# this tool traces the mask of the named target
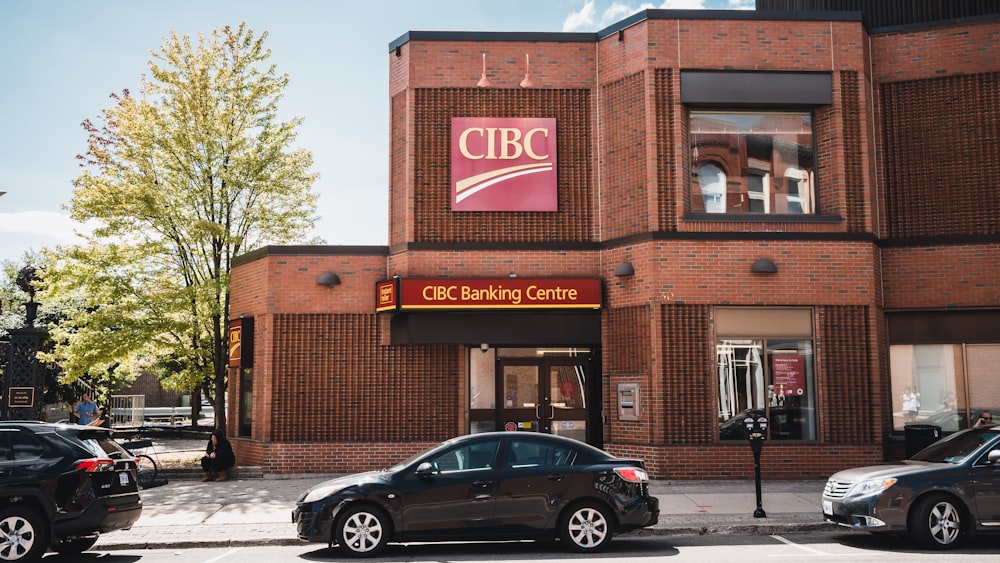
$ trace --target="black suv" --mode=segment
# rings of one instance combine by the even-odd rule
[[[0,561],[35,561],[50,548],[62,554],[78,554],[92,547],[100,533],[130,528],[140,516],[142,507],[136,480],[136,465],[131,455],[112,439],[108,429],[70,424],[52,424],[30,421],[0,421]]]

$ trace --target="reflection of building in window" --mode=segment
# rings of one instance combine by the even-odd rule
[[[704,203],[704,211],[708,213],[725,213],[726,209],[726,177],[724,172],[718,165],[709,162],[699,166],[698,171],[698,177],[702,196]]]
[[[785,171],[787,193],[786,196],[787,206],[786,213],[812,213],[811,183],[809,177],[806,172],[795,168],[790,168]]]
[[[813,178],[814,155],[811,114],[792,112],[730,113],[725,112],[691,111],[689,115],[690,148],[693,175],[691,189],[690,211],[697,213],[727,213],[792,214],[815,213],[815,188]]]
[[[756,170],[750,170],[747,177],[748,183],[748,193],[750,209],[750,213],[770,213],[770,208],[769,179],[767,173]]]
[[[765,391],[763,367],[761,356],[762,343],[753,341],[723,340],[717,344],[717,360],[719,383],[719,416],[722,421],[749,409],[764,409]]]
[[[1000,344],[895,344],[890,346],[890,372],[893,402],[893,428],[902,431],[906,422],[916,422],[938,426],[947,432],[968,428],[975,423],[981,411],[986,410],[996,413],[1000,406],[1000,381],[996,376],[996,367],[1000,361]],[[903,397],[908,393],[919,393],[920,407],[912,420],[908,419]]]

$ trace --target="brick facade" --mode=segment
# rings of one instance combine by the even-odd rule
[[[465,343],[393,345],[391,314],[374,314],[374,283],[393,277],[590,277],[604,280],[601,341],[602,447],[615,454],[645,458],[653,476],[674,479],[752,477],[753,461],[746,444],[718,441],[714,309],[719,306],[806,307],[812,311],[816,404],[816,440],[767,443],[763,468],[765,478],[821,478],[839,469],[899,456],[899,442],[892,439],[886,314],[892,310],[1000,307],[1000,144],[1000,58],[989,55],[1000,34],[997,21],[870,34],[859,19],[796,19],[652,10],[643,17],[599,34],[467,34],[413,32],[397,41],[389,51],[390,168],[389,247],[266,247],[243,257],[233,271],[232,316],[254,317],[253,432],[235,439],[239,460],[275,473],[350,472],[391,464],[428,445],[468,431],[469,391]],[[720,219],[692,216],[688,107],[681,102],[681,73],[692,69],[830,74],[832,103],[812,110],[817,182],[815,216]],[[558,121],[558,212],[458,213],[449,210],[451,117],[546,117]],[[641,420],[628,422],[614,416],[618,383],[641,383],[644,400]],[[230,428],[240,410],[239,370],[231,371]],[[342,284],[327,288],[314,282],[324,271],[337,272]],[[759,257],[775,262],[777,274],[750,272]],[[611,273],[621,262],[631,262],[636,275],[618,278]],[[528,54],[534,88],[520,88]],[[478,88],[485,55],[490,88]]]

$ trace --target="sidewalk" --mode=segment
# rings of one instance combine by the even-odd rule
[[[291,516],[296,499],[309,487],[334,475],[260,476],[259,468],[240,468],[237,475],[250,477],[221,482],[203,483],[194,478],[196,472],[181,470],[168,475],[168,485],[142,490],[143,514],[132,530],[112,532],[101,536],[93,550],[245,546],[252,545],[300,545]],[[660,499],[661,516],[657,525],[634,533],[656,535],[726,534],[731,533],[775,534],[835,527],[822,521],[820,496],[824,485],[823,481],[782,481],[762,483],[762,505],[767,516],[755,519],[756,497],[754,481],[658,481],[651,482],[651,493]]]

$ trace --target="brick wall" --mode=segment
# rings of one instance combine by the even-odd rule
[[[899,445],[888,440],[891,407],[884,312],[897,308],[1000,307],[1000,230],[999,58],[993,55],[1000,27],[994,22],[868,36],[860,22],[720,19],[655,19],[642,21],[599,41],[522,41],[482,34],[482,40],[412,39],[390,54],[390,251],[279,253],[243,264],[233,271],[233,313],[256,317],[255,398],[261,411],[252,437],[236,443],[241,461],[282,473],[351,471],[383,466],[465,429],[465,366],[458,346],[388,347],[387,316],[372,315],[374,281],[391,276],[595,276],[605,279],[603,410],[614,414],[617,383],[641,383],[645,413],[639,422],[606,418],[605,448],[619,455],[644,458],[656,478],[753,478],[753,460],[747,445],[717,442],[712,311],[717,305],[808,306],[815,310],[818,441],[764,446],[764,478],[822,478],[839,469],[896,456]],[[813,112],[820,220],[709,221],[686,218],[690,208],[687,108],[680,103],[680,73],[687,69],[831,72],[833,104]],[[559,137],[559,213],[451,213],[450,208],[450,118],[457,117],[556,117]],[[776,262],[778,274],[752,274],[749,267],[761,256]],[[340,274],[342,286],[319,288],[313,281],[323,270]],[[636,275],[617,279],[611,272],[623,260],[633,263]],[[521,89],[527,53],[535,88]],[[485,55],[490,88],[477,88]]]

